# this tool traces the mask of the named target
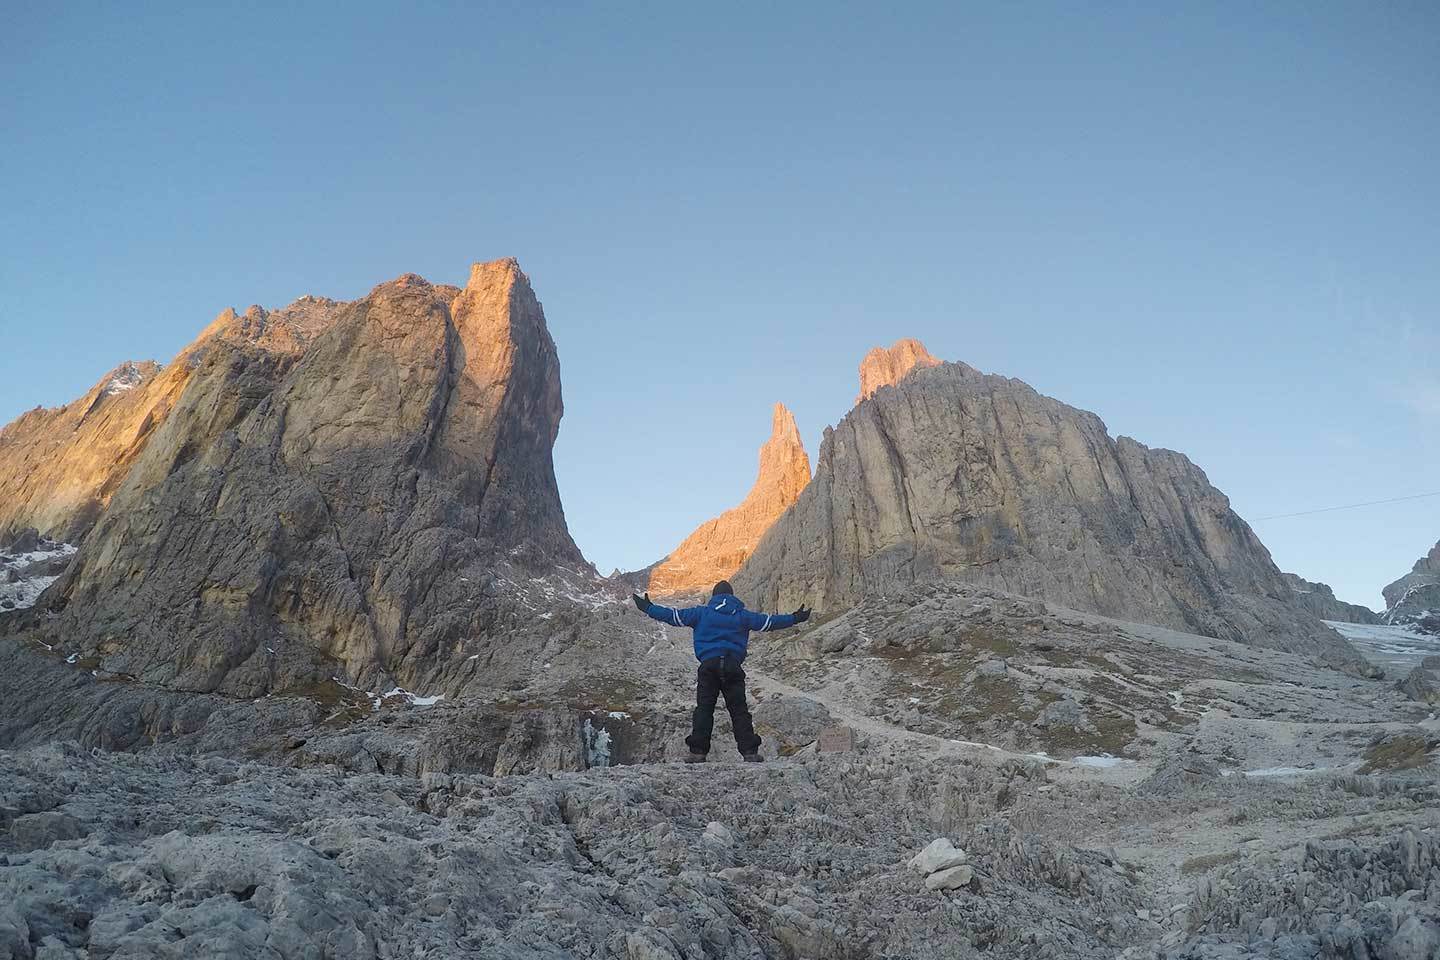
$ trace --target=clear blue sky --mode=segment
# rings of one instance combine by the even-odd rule
[[[534,281],[560,349],[567,411],[555,457],[570,528],[601,569],[645,565],[748,489],[775,399],[794,408],[810,452],[854,398],[856,362],[871,345],[917,335],[938,355],[1011,376],[1104,417],[1112,431],[1190,454],[1247,518],[1440,489],[1440,8],[1431,2],[1250,4],[572,3],[568,4],[274,5],[11,4],[0,41],[0,419],[74,398],[123,358],[169,358],[225,305],[282,305],[307,292],[350,299],[405,271],[461,282],[471,261],[515,254]],[[1369,603],[1440,536],[1440,498],[1256,524],[1281,567],[1332,583],[1343,598]]]

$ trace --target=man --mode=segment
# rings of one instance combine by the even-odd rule
[[[692,629],[695,655],[699,663],[697,675],[697,704],[693,714],[692,731],[686,741],[689,751],[686,763],[705,763],[711,744],[714,713],[718,695],[723,693],[739,751],[746,762],[760,762],[761,738],[755,734],[745,695],[743,663],[747,652],[749,633],[785,629],[808,620],[811,612],[803,605],[790,615],[770,615],[749,611],[733,593],[730,583],[722,580],[714,586],[710,600],[706,605],[681,609],[671,608],[649,602],[648,593],[634,596],[635,606],[652,618],[663,623]]]

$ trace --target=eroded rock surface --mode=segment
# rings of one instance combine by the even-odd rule
[[[750,492],[740,504],[697,528],[668,556],[652,568],[648,580],[648,589],[658,595],[672,595],[708,589],[719,580],[729,578],[750,555],[763,535],[781,514],[795,502],[810,480],[810,464],[792,414],[782,403],[774,406],[771,435],[760,450],[758,476]]]
[[[1337,621],[1373,625],[1382,623],[1382,617],[1367,607],[1338,600],[1329,585],[1310,581],[1289,572],[1281,574],[1292,590],[1296,604],[1309,613],[1322,620]]]
[[[83,397],[58,409],[33,409],[0,430],[0,543],[29,526],[56,540],[78,544],[111,501],[152,438],[169,417],[209,353],[229,347],[262,353],[270,358],[276,376],[334,321],[344,304],[308,295],[282,310],[268,311],[254,305],[242,314],[225,309],[172,363],[164,367],[152,362],[126,362],[107,374]]]
[[[412,275],[387,283],[332,315],[329,301],[308,306],[309,324],[275,324],[264,311],[225,316],[173,366],[188,368],[186,381],[95,528],[29,628],[99,663],[99,670],[177,689],[248,696],[307,687],[338,674],[363,687],[392,677],[405,684],[462,652],[463,642],[533,619],[543,593],[529,581],[556,575],[597,582],[567,534],[550,456],[562,412],[558,363],[539,302],[514,260],[475,265],[465,289],[436,286]],[[303,354],[297,346],[318,329]]]
[[[1440,541],[1426,555],[1418,560],[1410,573],[1385,587],[1383,593],[1388,604],[1384,618],[1384,623],[1403,625],[1419,631],[1440,635]]]
[[[856,399],[857,404],[871,396],[882,387],[896,384],[913,370],[940,365],[941,361],[931,355],[921,342],[912,338],[903,338],[889,347],[875,347],[863,358],[859,369],[860,391]]]
[[[1291,589],[1257,537],[1196,465],[1175,451],[1152,449],[1128,438],[1111,439],[1099,417],[1041,395],[1020,381],[984,374],[960,362],[917,370],[858,405],[839,425],[825,434],[813,480],[733,579],[739,593],[764,608],[788,609],[803,601],[836,613],[867,597],[935,578],[973,583],[1101,614],[1299,652],[1364,669],[1363,659],[1342,637],[1293,605]]]

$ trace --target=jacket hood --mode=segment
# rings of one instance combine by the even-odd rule
[[[745,605],[735,596],[727,594],[713,596],[706,605],[709,609],[725,614],[734,615],[745,609]]]

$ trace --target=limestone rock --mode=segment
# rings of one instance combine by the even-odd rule
[[[1388,624],[1400,624],[1423,632],[1440,634],[1440,541],[1427,554],[1416,562],[1410,573],[1388,585],[1382,590],[1388,606],[1383,621]]]
[[[927,889],[936,890],[949,890],[958,889],[968,886],[973,878],[973,868],[965,863],[935,872],[927,876],[924,882]]]
[[[1421,664],[1414,667],[1411,671],[1398,685],[1399,690],[1412,700],[1428,704],[1440,704],[1440,672]]]
[[[782,404],[777,403],[773,410],[771,435],[760,450],[758,476],[750,492],[740,504],[697,528],[668,556],[651,569],[647,589],[659,595],[675,594],[708,589],[719,580],[729,578],[748,557],[765,532],[796,500],[810,481],[810,464],[792,413]]]
[[[1080,704],[1070,699],[1060,699],[1047,705],[1042,709],[1034,722],[1036,726],[1048,729],[1083,729],[1088,727],[1088,720]]]
[[[521,619],[527,603],[518,584],[562,568],[583,573],[586,565],[566,530],[550,455],[562,412],[558,363],[539,303],[514,259],[475,265],[465,289],[457,291],[408,274],[349,304],[306,302],[294,323],[279,324],[263,310],[224,315],[173,365],[187,371],[177,395],[60,583],[51,588],[50,616],[35,625],[99,661],[99,670],[179,689],[252,697],[346,677],[360,686],[410,682],[472,638],[488,636]]]
[[[285,309],[270,312],[254,306],[243,315],[227,308],[170,364],[164,367],[152,362],[126,362],[109,373],[81,398],[58,409],[33,409],[0,430],[0,542],[27,526],[60,541],[75,543],[88,532],[176,405],[208,353],[222,346],[249,348],[271,357],[277,369],[289,364],[335,320],[344,304],[322,298],[305,297]]]
[[[1336,598],[1331,587],[1323,583],[1309,581],[1289,572],[1281,574],[1291,588],[1296,604],[1320,619],[1365,624],[1378,624],[1382,622],[1381,616],[1366,607],[1341,601]]]
[[[856,399],[857,404],[871,396],[882,387],[896,384],[914,369],[936,366],[942,362],[931,355],[921,342],[912,338],[903,338],[889,347],[875,347],[863,358],[859,368],[860,392]]]
[[[825,435],[813,480],[790,510],[773,526],[733,581],[738,592],[760,608],[789,609],[803,601],[826,613],[844,610],[868,595],[889,593],[931,579],[967,582],[1095,613],[1303,653],[1361,672],[1371,669],[1348,642],[1291,603],[1292,592],[1259,539],[1196,465],[1178,453],[1111,437],[1098,417],[1039,394],[1024,383],[949,363],[912,372],[893,387],[875,392]]]
[[[931,842],[921,851],[908,861],[908,866],[925,876],[950,869],[966,862],[967,858],[965,852],[956,848],[948,837],[940,837]]]
[[[66,814],[54,811],[49,811],[20,816],[12,824],[10,830],[12,840],[19,849],[25,851],[48,848],[57,841],[70,840],[84,836],[85,831],[76,819]]]

